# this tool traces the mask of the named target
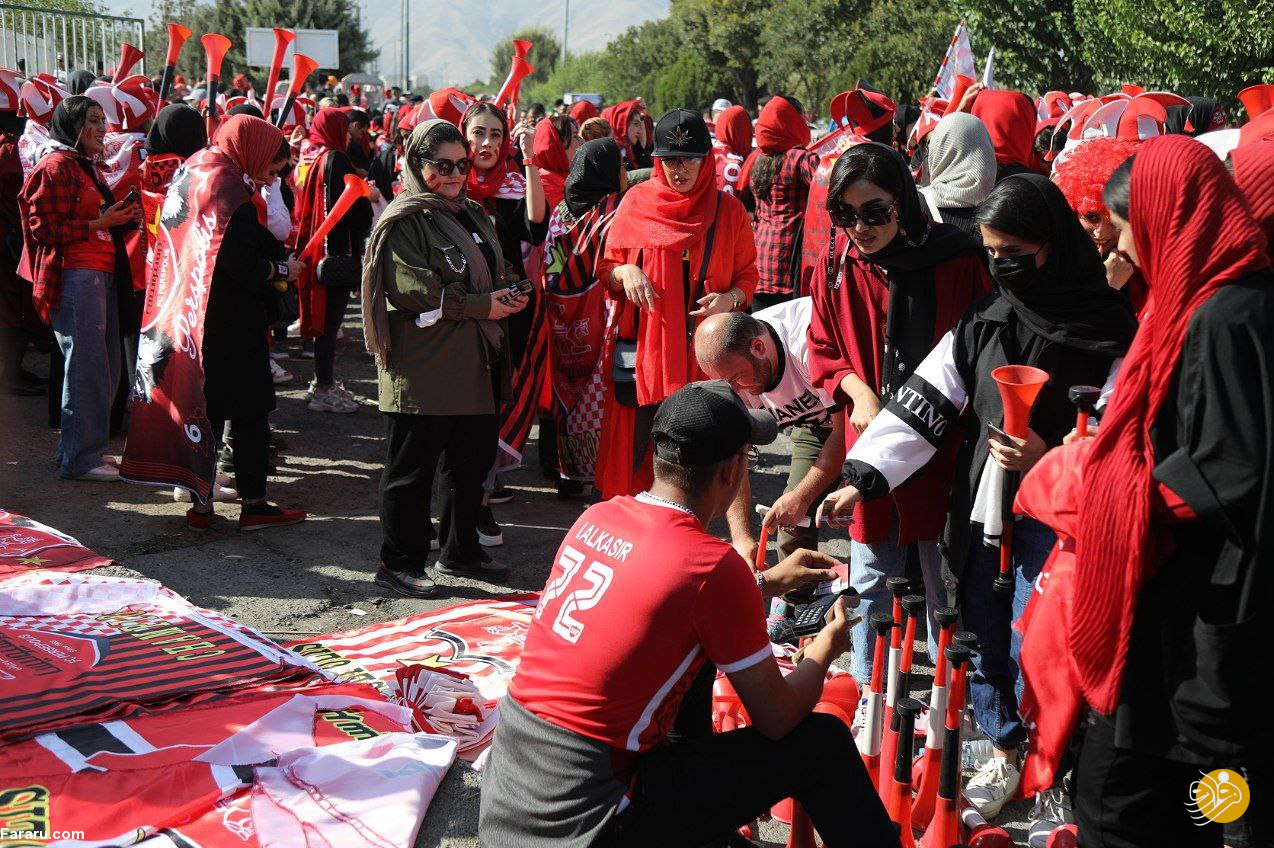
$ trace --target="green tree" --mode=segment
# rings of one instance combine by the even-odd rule
[[[561,42],[548,30],[538,27],[522,29],[501,39],[493,50],[491,61],[492,72],[490,87],[492,91],[497,90],[509,73],[514,50],[512,42],[517,39],[530,41],[534,44],[528,55],[528,60],[535,70],[523,82],[524,88],[545,82],[557,66],[561,53]]]
[[[521,100],[525,103],[537,102],[550,103],[568,92],[599,93],[606,97],[609,85],[601,68],[601,52],[591,52],[580,54],[571,53],[565,61],[559,63],[545,81],[528,86],[524,84]]]
[[[845,49],[845,56],[838,62],[829,64],[836,84],[832,86],[833,93],[853,87],[860,78],[887,94],[899,104],[912,103],[927,94],[959,19],[946,0],[891,0],[871,4],[864,15],[856,19],[854,31],[843,44],[853,44],[856,49]]]
[[[749,107],[755,106],[759,93],[759,72],[761,53],[762,18],[769,5],[768,0],[671,0],[671,16],[681,23],[687,46],[701,55],[704,61],[724,70],[733,84],[733,100]],[[822,22],[811,20],[808,25],[817,29]]]
[[[806,110],[812,113],[825,112],[840,75],[835,72],[849,57],[848,45],[857,43],[855,38],[860,28],[857,23],[872,5],[862,0],[778,0],[761,13],[760,60],[760,82],[770,91],[791,94],[799,98]]]
[[[1076,22],[1083,37],[1082,53],[1095,72],[1096,81],[1105,89],[1116,89],[1120,83],[1136,83],[1147,88],[1210,96],[1233,106],[1237,91],[1249,85],[1274,79],[1274,0],[1243,2],[1223,0],[1074,0]]]
[[[706,109],[716,98],[729,89],[730,80],[721,69],[706,62],[700,54],[692,51],[683,51],[676,61],[660,73],[656,81],[653,101],[647,102],[656,121],[664,112],[674,108],[684,108],[696,111]]]
[[[603,93],[608,104],[639,97],[643,98],[647,104],[656,109],[656,89],[660,76],[677,61],[682,50],[686,48],[681,25],[671,17],[634,26],[606,46],[599,58],[599,68],[606,83]]]
[[[993,46],[996,51],[995,83],[1001,87],[1012,87],[1036,94],[1052,89],[1091,91],[1094,87],[1094,77],[1084,55],[1075,4],[1068,0],[962,0],[958,7],[964,9],[974,46],[983,55]],[[1124,23],[1134,23],[1145,4],[1133,0],[1109,4],[1120,7],[1128,18]],[[1173,51],[1189,49],[1191,45],[1173,44]],[[1219,2],[1206,5],[1223,5]]]

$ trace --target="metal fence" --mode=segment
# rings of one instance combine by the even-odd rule
[[[142,19],[0,4],[0,66],[15,69],[28,77],[40,73],[62,74],[70,70],[83,69],[100,75],[118,63],[121,43],[127,42],[140,48],[144,46],[145,25]],[[144,73],[144,59],[137,72]]]

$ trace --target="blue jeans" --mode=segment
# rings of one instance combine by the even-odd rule
[[[1018,662],[1022,637],[1014,626],[1026,608],[1035,581],[1056,540],[1055,532],[1030,517],[1014,522],[1012,560],[1015,573],[1015,587],[1012,594],[997,592],[992,585],[999,571],[999,548],[983,545],[981,524],[974,524],[968,557],[960,581],[961,627],[978,635],[978,647],[972,651],[973,668],[968,680],[969,698],[977,724],[999,749],[1014,749],[1026,742],[1027,732],[1017,711],[1022,682]]]
[[[889,540],[867,544],[851,540],[850,565],[850,584],[860,595],[858,613],[862,620],[853,627],[851,638],[851,672],[862,687],[871,680],[875,635],[869,624],[870,614],[874,611],[892,612],[892,596],[886,585],[887,578],[905,575],[908,548],[897,546],[897,526],[896,518]],[[938,627],[933,617],[933,610],[948,605],[947,591],[942,580],[942,558],[936,540],[917,542],[926,599],[928,648],[931,659],[937,655],[936,639]]]
[[[117,298],[113,274],[83,269],[68,269],[63,272],[59,306],[51,314],[52,328],[65,361],[61,406],[61,434],[56,454],[62,477],[76,477],[102,465],[102,456],[108,445],[111,404],[120,378],[120,333]]]

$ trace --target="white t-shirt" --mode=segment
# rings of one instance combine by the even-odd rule
[[[753,409],[766,409],[775,417],[781,429],[815,426],[831,427],[832,413],[838,406],[832,397],[811,382],[808,364],[808,332],[812,311],[811,297],[800,297],[753,313],[753,317],[767,325],[772,330],[778,353],[777,383],[772,390],[757,395],[741,394],[743,401]]]

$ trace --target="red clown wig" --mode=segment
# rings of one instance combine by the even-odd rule
[[[1092,213],[1097,213],[1105,216],[1109,213],[1102,200],[1103,189],[1115,169],[1139,149],[1141,143],[1119,138],[1097,138],[1082,143],[1053,168],[1052,177],[1077,215],[1082,216]]]

